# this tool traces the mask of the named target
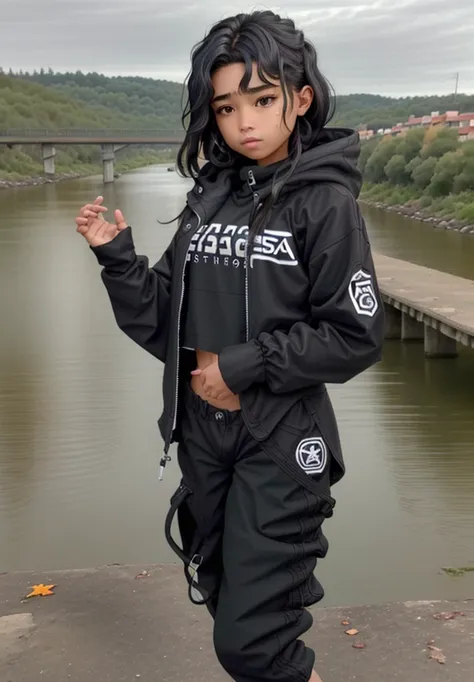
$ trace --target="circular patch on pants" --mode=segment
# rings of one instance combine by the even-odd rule
[[[324,440],[320,437],[315,437],[302,440],[298,445],[296,451],[296,460],[300,467],[308,474],[319,474],[323,472],[327,463],[327,448]]]

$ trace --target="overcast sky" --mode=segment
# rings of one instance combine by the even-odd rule
[[[318,48],[321,67],[339,94],[366,92],[397,96],[419,94],[447,94],[454,91],[456,72],[459,72],[459,91],[474,93],[474,0],[350,0],[291,0],[279,5],[233,4],[225,0],[0,0],[0,67],[29,70],[51,67],[54,71],[95,71],[111,75],[143,75],[182,82],[188,70],[190,49],[214,22],[234,12],[266,7],[292,17]]]

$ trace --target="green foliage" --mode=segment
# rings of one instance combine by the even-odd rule
[[[438,162],[435,157],[431,157],[424,160],[424,161],[420,159],[421,163],[418,164],[412,172],[412,178],[414,183],[416,187],[422,189],[426,189],[430,183],[434,173],[436,167]]]
[[[432,178],[428,187],[428,193],[435,197],[448,195],[452,192],[454,181],[457,175],[461,173],[463,165],[463,158],[462,153],[456,152],[448,152],[441,157],[438,161]]]
[[[74,78],[78,78],[78,88],[97,88],[98,96],[89,93],[91,102],[86,104],[87,97],[76,92],[77,98],[73,98],[54,81],[54,73],[37,74],[36,80],[46,82],[51,79],[51,88],[34,82],[35,78],[0,75],[0,128],[5,129],[43,128],[53,130],[59,128],[79,128],[173,129],[180,130],[176,92],[182,89],[176,84],[167,84],[153,96],[157,99],[166,95],[168,86],[175,91],[171,113],[168,117],[159,116],[161,109],[157,106],[157,113],[151,113],[152,107],[148,99],[147,88],[136,87],[130,95],[118,92],[107,93],[103,85],[108,80],[115,82],[120,91],[124,84],[118,80],[97,77],[97,84],[93,87],[93,80],[82,83],[81,74],[68,79],[69,86],[74,85]],[[42,175],[43,169],[39,146],[25,146],[10,149],[0,145],[0,179],[15,180]],[[100,170],[100,148],[96,145],[83,146],[57,146],[56,172],[76,171],[80,173],[96,172]],[[124,169],[124,165],[131,168],[173,158],[154,147],[146,148],[135,145],[117,153],[117,170]],[[114,106],[105,106],[108,94],[118,95]]]
[[[80,71],[61,73],[50,72],[36,72],[32,74],[26,73],[22,78],[48,87],[48,91],[55,91],[62,94],[71,100],[85,104],[89,108],[101,112],[105,111],[112,112],[127,120],[130,128],[181,129],[181,106],[183,86],[177,83],[140,77],[108,77],[98,73],[85,74]]]
[[[471,156],[468,152],[468,155],[464,155],[462,170],[454,179],[453,186],[453,192],[457,194],[465,191],[474,188],[474,154]]]
[[[410,174],[407,170],[406,160],[402,154],[395,154],[387,163],[384,169],[385,175],[392,184],[397,185],[406,185],[410,180]]]
[[[425,130],[422,128],[414,128],[407,133],[404,137],[400,138],[400,143],[398,149],[398,153],[402,155],[407,163],[417,158],[422,148],[425,135]]]
[[[384,138],[379,143],[368,160],[365,169],[365,177],[369,182],[378,183],[386,181],[388,179],[385,173],[385,168],[392,156],[396,153],[397,141],[392,138]]]
[[[460,113],[474,111],[474,95],[458,95],[456,102],[452,95],[440,97],[438,96],[393,98],[367,94],[353,94],[345,96],[338,96],[336,100],[336,112],[333,121],[334,125],[341,125],[356,127],[362,124],[376,131],[380,129],[390,128],[394,125],[407,121],[410,115],[418,117],[422,116],[433,111],[438,111],[442,113],[448,110],[458,110]]]
[[[359,160],[359,167],[362,173],[366,172],[365,171],[367,162],[374,150],[378,144],[379,140],[376,138],[366,141],[361,142],[361,150]]]
[[[471,199],[471,203],[469,203],[463,206],[458,208],[455,214],[456,218],[463,221],[474,224],[474,200]]]
[[[459,142],[459,138],[457,129],[441,128],[436,131],[436,129],[428,130],[425,136],[425,143],[420,152],[420,157],[426,159],[431,157],[440,158],[449,152],[454,151],[458,148]]]
[[[441,128],[429,128],[410,131],[406,136],[377,138],[378,142],[374,145],[372,140],[370,150],[365,155],[365,182],[361,196],[371,201],[400,205],[415,201],[416,205],[433,215],[441,217],[453,217],[466,222],[474,222],[474,142],[460,142],[457,130]]]

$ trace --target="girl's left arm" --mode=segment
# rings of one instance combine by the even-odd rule
[[[240,393],[254,383],[266,383],[273,393],[284,393],[322,383],[344,383],[380,360],[384,334],[384,314],[370,246],[364,222],[353,195],[337,191],[337,201],[327,210],[322,209],[320,215],[325,214],[323,224],[319,223],[309,235],[310,248],[306,263],[310,284],[309,302],[311,313],[310,322],[297,322],[286,332],[277,330],[272,333],[264,333],[246,343],[227,347],[219,355],[219,367],[225,383],[233,393]]]

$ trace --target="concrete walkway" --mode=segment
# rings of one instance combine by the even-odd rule
[[[0,574],[0,682],[133,682],[224,682],[229,679],[219,666],[212,649],[212,622],[205,609],[188,603],[180,567],[174,564],[149,567],[110,566],[95,570],[55,571],[47,573]],[[318,671],[325,682],[474,682],[474,601],[458,603],[419,602],[352,608],[313,608],[314,625],[306,639],[317,651]],[[33,584],[56,584],[53,596],[24,599]],[[344,633],[351,627],[360,631],[355,637]],[[446,657],[443,664],[428,656]],[[352,648],[355,643],[366,644],[364,649]],[[344,619],[350,619],[350,627],[342,624]],[[136,578],[144,570],[148,575]]]
[[[403,311],[408,311],[418,320],[427,322],[452,338],[467,346],[474,347],[474,280],[470,280],[377,253],[373,253],[378,282],[384,302]]]

